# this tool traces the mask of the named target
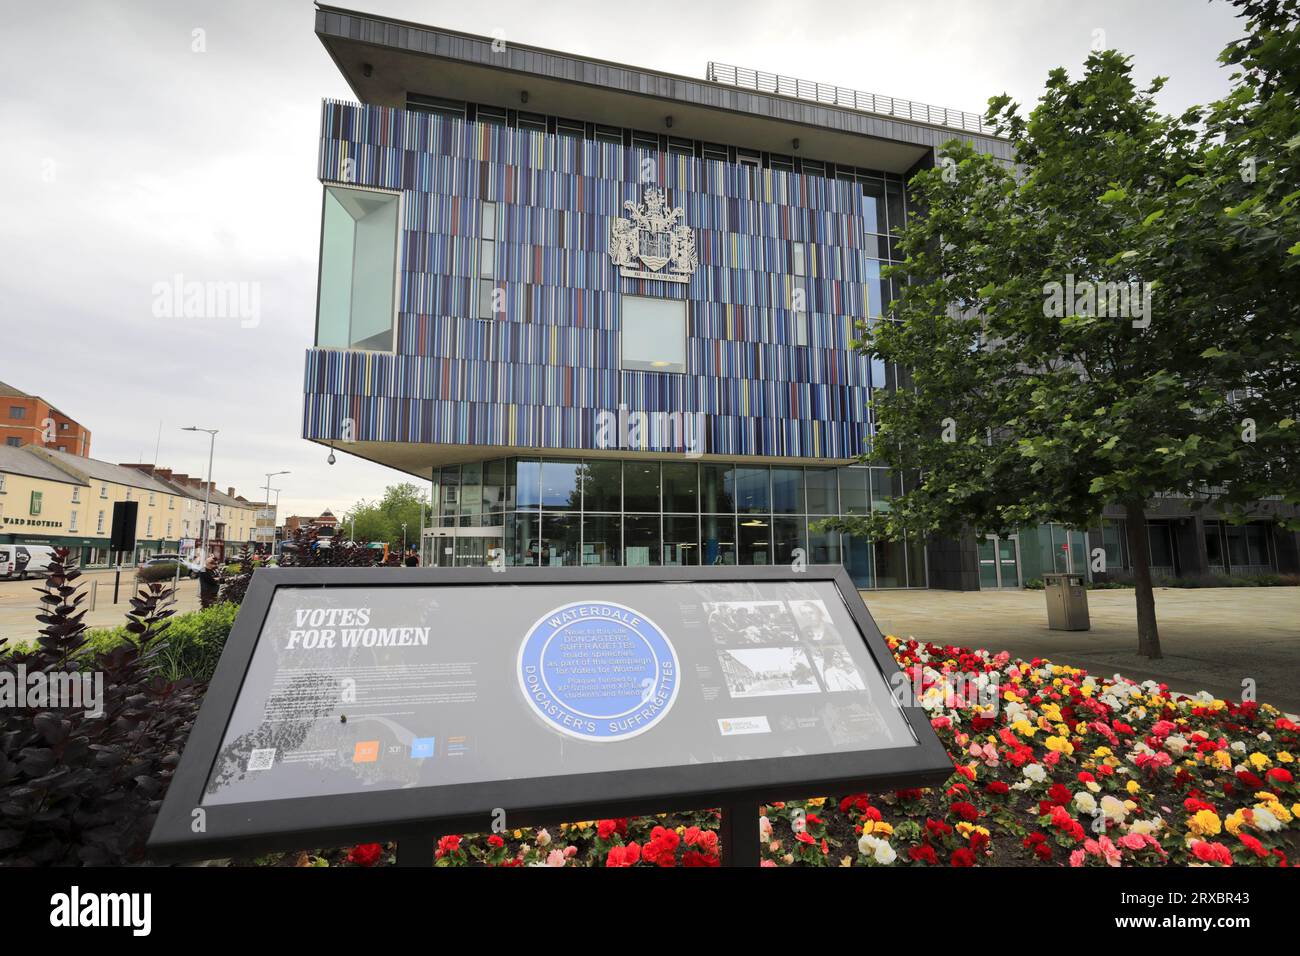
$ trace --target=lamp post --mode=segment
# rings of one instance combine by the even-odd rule
[[[271,533],[271,557],[275,559],[276,546],[278,543],[278,525],[275,523],[279,518],[273,518]],[[282,489],[277,488],[271,489],[276,495],[273,514],[278,516],[278,500]]]
[[[192,432],[204,432],[210,435],[210,451],[205,490],[202,545],[201,553],[203,562],[206,563],[210,541],[210,496],[213,460],[215,444],[215,437],[219,430],[203,428],[196,426],[188,426],[181,429]]]
[[[286,470],[281,471],[266,473],[266,494],[264,498],[264,511],[270,508],[270,486],[271,478],[275,476],[287,475],[292,472]],[[272,516],[271,525],[270,553],[268,559],[274,556],[275,536],[275,521]]]
[[[406,537],[407,523],[402,521],[401,526],[403,535],[402,540],[402,557],[404,562],[406,550]]]

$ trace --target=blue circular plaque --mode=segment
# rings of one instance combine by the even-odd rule
[[[675,650],[663,631],[650,618],[624,605],[603,601],[585,601],[559,606],[536,621],[525,636],[518,653],[518,676],[524,696],[542,719],[556,730],[579,739],[601,742],[625,740],[648,731],[666,715],[678,694],[679,668]]]

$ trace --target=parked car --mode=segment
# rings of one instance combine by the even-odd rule
[[[44,574],[55,557],[53,547],[44,545],[0,545],[0,578],[24,580],[30,575]]]
[[[159,554],[151,557],[137,566],[137,577],[143,580],[157,580],[174,575],[178,564],[180,565],[180,576],[188,577],[191,572],[188,564],[177,554]]]

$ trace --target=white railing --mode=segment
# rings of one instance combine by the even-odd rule
[[[708,81],[744,89],[796,98],[829,105],[844,107],[883,116],[891,116],[964,131],[995,136],[995,130],[978,114],[891,97],[710,61],[705,75]]]

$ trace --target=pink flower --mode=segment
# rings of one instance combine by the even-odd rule
[[[564,867],[566,860],[566,856],[565,851],[557,848],[552,850],[547,856],[546,863],[547,867]]]

